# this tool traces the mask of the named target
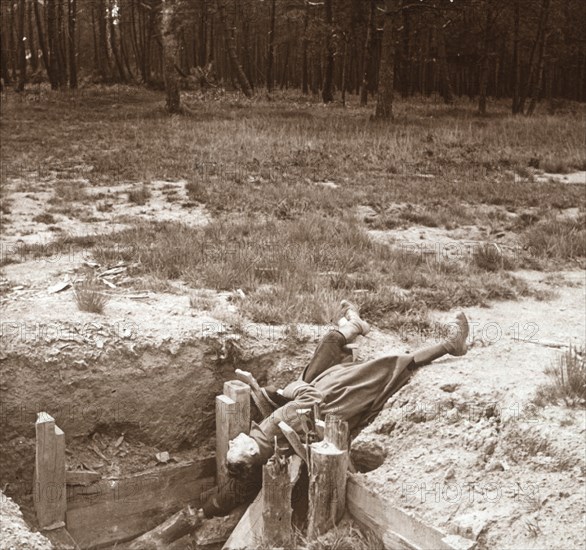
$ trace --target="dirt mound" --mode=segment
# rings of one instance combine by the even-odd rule
[[[15,550],[19,549],[36,550],[52,550],[53,546],[42,534],[32,531],[25,522],[18,506],[12,499],[0,491],[0,549],[5,550]]]

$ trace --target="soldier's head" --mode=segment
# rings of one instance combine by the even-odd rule
[[[259,463],[260,457],[260,450],[258,445],[254,439],[242,432],[235,438],[229,441],[229,448],[226,459],[226,467],[231,477],[240,478],[246,477],[253,467]]]

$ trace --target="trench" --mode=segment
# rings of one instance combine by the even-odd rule
[[[186,343],[172,353],[164,349],[145,346],[139,350],[114,350],[96,362],[84,363],[76,353],[63,357],[57,362],[44,363],[33,356],[18,354],[6,355],[0,363],[1,385],[0,483],[5,494],[13,498],[20,507],[27,522],[33,529],[37,527],[32,493],[35,462],[35,424],[37,412],[48,412],[65,434],[67,470],[94,470],[104,480],[141,476],[141,472],[154,472],[162,480],[171,467],[180,468],[182,464],[206,464],[213,461],[215,438],[215,396],[221,394],[224,381],[234,378],[235,367],[251,371],[260,383],[266,383],[268,370],[278,357],[261,355],[244,360],[235,353],[219,357],[217,342],[200,340]],[[169,462],[158,461],[157,453],[169,453]],[[213,471],[206,465],[201,475],[213,476]],[[151,516],[148,529],[155,520]],[[86,543],[84,548],[94,547]]]

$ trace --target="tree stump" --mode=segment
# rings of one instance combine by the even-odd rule
[[[290,547],[293,541],[292,514],[291,498],[293,486],[289,470],[289,460],[274,454],[263,467],[263,542],[273,548]]]
[[[334,527],[344,514],[345,506],[347,472],[349,459],[348,450],[348,427],[347,423],[332,415],[327,415],[325,425],[325,440],[310,445],[309,513],[308,538],[312,540]]]

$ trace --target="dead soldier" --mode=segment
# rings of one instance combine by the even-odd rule
[[[456,330],[443,342],[420,350],[408,355],[388,355],[367,361],[353,362],[351,351],[347,347],[360,335],[366,335],[371,327],[360,317],[357,306],[345,300],[341,303],[343,315],[338,324],[338,328],[326,334],[319,343],[312,358],[299,379],[291,383],[281,391],[271,387],[252,389],[256,398],[264,400],[273,412],[259,424],[253,422],[249,435],[240,434],[230,442],[227,454],[227,468],[232,479],[229,487],[218,487],[206,500],[200,513],[200,517],[224,516],[240,504],[252,501],[262,486],[262,467],[273,454],[275,437],[279,447],[287,447],[288,443],[278,426],[279,422],[284,421],[299,434],[303,434],[300,416],[297,411],[318,405],[322,418],[331,413],[348,422],[350,434],[355,435],[376,417],[391,396],[406,384],[417,368],[428,364],[445,355],[461,356],[467,353],[468,322],[466,316],[461,312],[457,314],[455,321]]]

